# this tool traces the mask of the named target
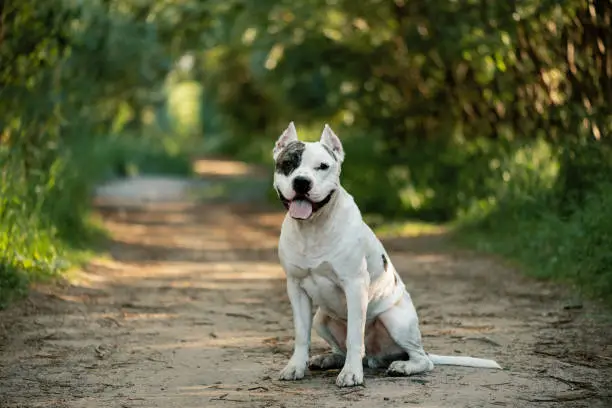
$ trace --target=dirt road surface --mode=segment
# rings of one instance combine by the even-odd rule
[[[561,288],[531,280],[495,259],[449,248],[444,236],[385,237],[384,242],[413,297],[420,316],[426,350],[439,354],[462,354],[494,358],[505,368],[501,371],[454,367],[436,367],[432,372],[408,378],[390,378],[382,372],[366,370],[366,386],[341,390],[333,384],[338,371],[310,373],[300,382],[280,382],[275,378],[290,356],[292,345],[292,319],[276,248],[282,216],[277,207],[256,204],[269,182],[265,179],[259,184],[239,180],[242,166],[223,162],[200,162],[199,169],[212,184],[202,184],[201,191],[218,192],[184,199],[183,184],[168,183],[159,188],[150,180],[145,188],[171,192],[173,202],[159,202],[157,195],[146,202],[105,205],[100,211],[113,238],[107,256],[93,261],[65,285],[36,287],[27,299],[0,313],[0,407],[288,407],[535,407],[612,407],[612,332],[609,318],[594,305],[578,304]],[[327,346],[313,333],[312,353],[324,352]],[[124,186],[121,194],[138,194],[138,183]],[[252,192],[235,199],[235,192],[250,187]]]

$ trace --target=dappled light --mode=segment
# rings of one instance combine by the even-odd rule
[[[404,406],[439,407],[511,406],[523,408],[546,402],[561,407],[611,407],[612,350],[609,306],[612,302],[612,7],[610,0],[521,1],[327,0],[272,1],[128,0],[56,1],[0,1],[0,342],[0,406],[15,407],[342,407]],[[366,386],[343,391],[334,387],[337,371],[311,372],[297,384],[278,381],[278,373],[290,357],[294,340],[293,315],[277,250],[284,212],[272,179],[286,170],[272,158],[275,142],[291,121],[301,141],[333,140],[331,153],[310,169],[317,172],[341,167],[341,182],[382,241],[392,263],[402,277],[418,311],[425,350],[438,354],[490,356],[506,369],[493,372],[459,367],[439,367],[427,374],[395,379],[378,370],[366,370]],[[313,334],[311,355],[329,350],[321,338]],[[296,154],[290,167],[309,162]]]
[[[409,219],[461,225],[469,245],[535,265],[534,275],[570,279],[592,297],[606,297],[612,290],[607,254],[590,257],[591,248],[608,248],[609,218],[601,216],[610,207],[612,60],[610,51],[612,8],[608,0],[537,2],[444,1],[427,4],[417,1],[349,1],[305,0],[292,5],[270,1],[100,1],[37,5],[31,0],[0,7],[2,33],[11,32],[11,38],[2,37],[0,103],[6,118],[0,132],[2,258],[8,272],[0,282],[3,298],[22,292],[28,280],[58,275],[68,267],[75,250],[90,247],[102,233],[90,221],[91,200],[122,199],[125,206],[161,201],[179,201],[185,194],[203,200],[250,202],[253,197],[271,199],[272,144],[289,121],[295,121],[302,140],[317,141],[326,122],[341,136],[348,159],[344,164],[342,181],[366,213],[386,222]],[[109,197],[108,182],[113,182],[113,197]],[[192,184],[178,176],[200,179]],[[140,202],[130,196],[138,188]]]
[[[194,170],[198,175],[206,177],[240,176],[252,176],[256,174],[266,175],[263,169],[248,165],[242,162],[238,162],[234,160],[206,159],[199,159],[194,162]]]
[[[471,400],[513,401],[514,395],[527,389],[564,390],[555,380],[537,375],[548,363],[528,351],[548,338],[552,326],[567,325],[551,344],[552,350],[569,347],[584,336],[585,316],[551,306],[566,299],[564,293],[551,285],[529,281],[492,260],[447,249],[446,236],[434,228],[429,233],[421,226],[388,229],[383,241],[394,264],[409,288],[419,311],[423,339],[429,352],[489,355],[512,366],[519,376],[506,372],[484,373],[478,370],[455,367],[438,367],[433,374],[417,378],[393,379],[376,370],[367,371],[368,387],[347,394],[334,388],[334,372],[311,373],[308,380],[293,385],[275,380],[278,372],[290,355],[293,343],[292,315],[285,288],[284,274],[278,262],[275,246],[284,214],[269,208],[259,210],[244,204],[213,204],[188,202],[182,203],[148,203],[140,207],[105,204],[101,209],[110,234],[109,255],[90,261],[63,289],[39,284],[23,307],[22,315],[6,314],[2,317],[11,334],[4,338],[2,365],[9,370],[5,381],[8,399],[43,406],[56,401],[43,391],[48,387],[60,388],[63,397],[77,404],[85,395],[103,404],[140,402],[146,406],[222,406],[229,403],[250,405],[300,403],[334,404],[355,403],[363,407],[384,396],[395,401],[456,401],[459,391]],[[327,350],[323,341],[313,333],[312,354]],[[597,365],[584,371],[570,371],[576,375],[595,375]],[[568,368],[581,361],[578,354],[570,354]],[[477,384],[490,384],[496,391],[495,397]],[[25,391],[19,384],[27,380],[35,383]],[[592,353],[604,353],[595,341]],[[34,381],[29,376],[31,372],[39,373]]]

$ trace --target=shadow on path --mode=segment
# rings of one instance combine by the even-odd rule
[[[276,382],[276,375],[290,356],[292,345],[292,316],[285,292],[284,275],[277,261],[276,247],[283,214],[263,200],[269,186],[266,174],[249,182],[250,172],[239,162],[233,170],[228,162],[198,163],[211,180],[216,167],[224,169],[217,179],[227,187],[223,203],[216,203],[223,194],[206,203],[207,191],[199,195],[176,193],[169,202],[159,199],[138,200],[137,182],[120,191],[120,203],[100,202],[100,210],[113,237],[108,249],[111,257],[95,259],[67,285],[37,287],[26,301],[0,314],[0,391],[2,407],[349,407],[393,407],[413,404],[423,407],[531,407],[546,400],[556,407],[611,407],[608,391],[612,370],[611,330],[591,306],[568,310],[564,293],[552,285],[528,279],[491,258],[447,250],[441,237],[386,238],[385,243],[399,272],[403,276],[419,311],[426,350],[440,354],[463,354],[495,358],[508,370],[492,371],[455,367],[438,367],[429,374],[411,378],[389,378],[378,372],[367,372],[365,388],[342,390],[334,386],[336,372],[309,374],[305,380],[294,383]],[[226,197],[241,183],[253,189],[234,200]],[[313,335],[313,354],[327,349],[321,340]],[[195,189],[215,188],[205,180]],[[243,177],[239,183],[231,181],[233,177]],[[259,191],[251,186],[268,186]]]

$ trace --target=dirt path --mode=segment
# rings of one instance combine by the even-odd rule
[[[612,330],[607,319],[589,304],[577,309],[558,288],[529,280],[492,259],[446,249],[442,237],[389,238],[384,241],[411,292],[420,314],[426,350],[442,354],[460,353],[497,359],[507,370],[493,371],[456,367],[437,367],[429,374],[408,378],[392,378],[367,370],[365,388],[339,389],[333,384],[337,372],[310,373],[304,381],[288,383],[275,380],[290,354],[292,345],[291,313],[284,287],[284,276],[275,255],[282,214],[244,203],[219,203],[197,204],[187,202],[148,204],[128,209],[104,208],[105,223],[113,235],[109,259],[94,260],[70,286],[37,288],[27,300],[0,314],[0,407],[389,407],[408,406],[431,407],[612,407]],[[313,353],[326,349],[321,340],[313,334]]]

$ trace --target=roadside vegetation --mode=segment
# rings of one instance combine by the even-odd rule
[[[295,120],[301,137],[316,139],[326,121],[343,140],[348,155],[342,178],[362,209],[379,224],[398,225],[408,219],[455,226],[454,235],[461,244],[519,261],[530,275],[570,282],[585,294],[612,302],[612,215],[612,4],[603,0],[497,2],[347,1],[166,1],[99,0],[86,3],[26,0],[1,3],[0,105],[3,115],[0,127],[0,303],[24,289],[33,278],[55,275],[69,266],[72,248],[84,248],[101,233],[90,221],[90,194],[95,183],[115,176],[142,172],[189,173],[189,152],[218,155],[270,165],[271,144],[290,120]]]

